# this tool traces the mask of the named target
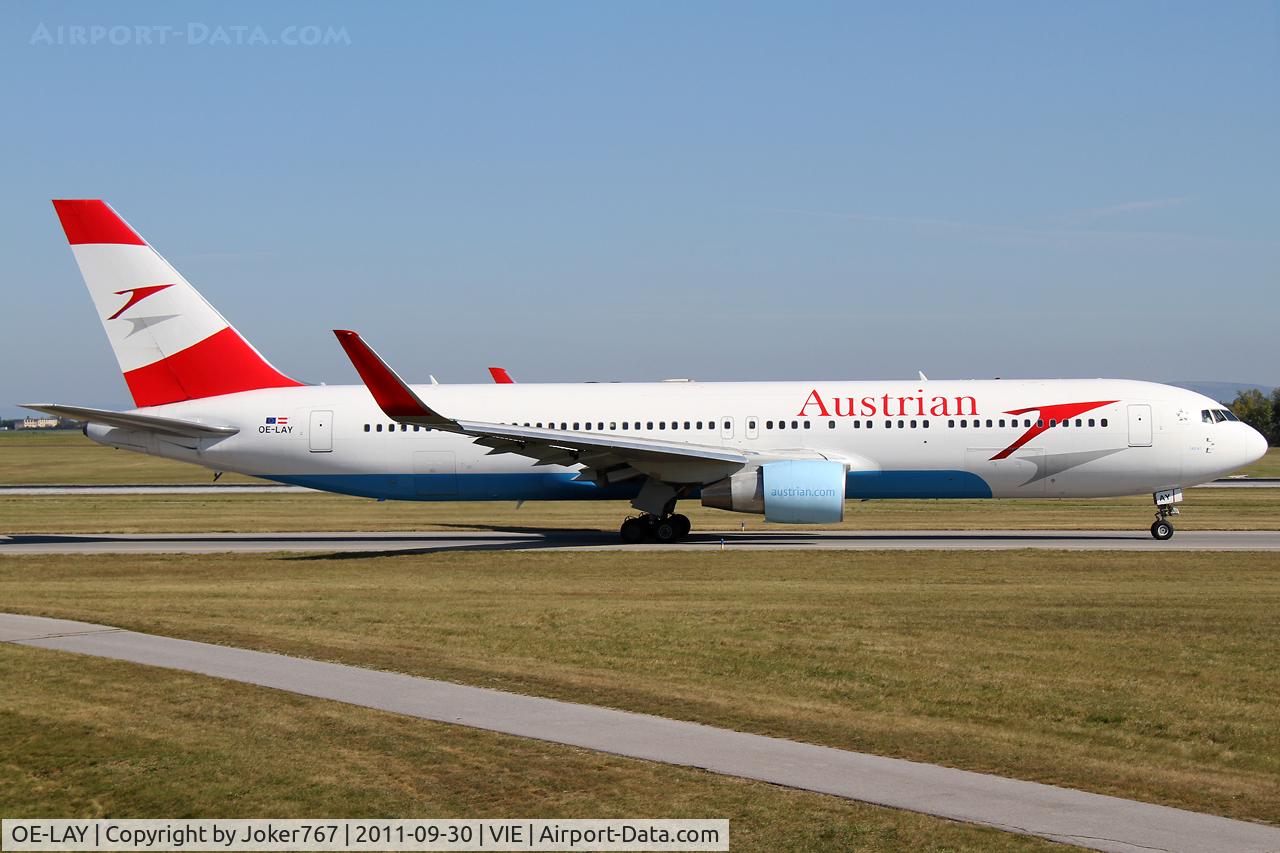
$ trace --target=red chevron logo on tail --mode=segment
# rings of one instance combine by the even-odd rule
[[[129,298],[121,308],[107,319],[112,320],[119,318],[124,312],[147,297],[159,291],[173,286],[173,284],[164,284],[131,288],[115,292],[115,295],[119,295],[130,294]]]

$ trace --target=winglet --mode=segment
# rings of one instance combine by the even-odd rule
[[[441,427],[454,426],[455,422],[439,414],[426,405],[417,395],[361,338],[356,332],[347,330],[334,330],[335,335],[365,384],[384,413],[396,420]]]
[[[490,367],[488,368],[493,380],[496,384],[515,384],[515,382],[505,368],[499,367]]]

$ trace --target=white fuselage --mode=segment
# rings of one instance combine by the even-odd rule
[[[442,415],[470,420],[637,437],[754,452],[815,452],[848,465],[847,498],[1096,497],[1148,493],[1210,481],[1257,458],[1266,447],[1257,433],[1242,423],[1203,416],[1223,406],[1185,389],[1145,382],[1100,380],[880,381],[859,380],[751,383],[700,382],[414,386],[419,396]],[[637,491],[635,480],[605,487],[575,479],[579,466],[542,465],[513,453],[494,455],[465,436],[395,423],[382,412],[364,385],[271,388],[179,402],[137,411],[239,428],[239,434],[224,438],[184,439],[91,424],[85,432],[99,442],[240,473],[342,493],[388,499],[452,500],[625,498]]]

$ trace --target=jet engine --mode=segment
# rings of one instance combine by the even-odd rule
[[[746,468],[726,478],[704,486],[701,493],[701,501],[704,506],[738,512],[763,514],[768,522],[803,524],[839,522],[843,519],[846,473],[845,463],[826,460],[797,460],[774,462]]]

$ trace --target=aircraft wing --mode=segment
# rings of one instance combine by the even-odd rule
[[[355,332],[336,329],[334,333],[382,410],[393,420],[466,435],[482,446],[490,447],[490,454],[513,453],[532,458],[545,465],[585,466],[578,478],[604,484],[646,475],[668,482],[681,483],[705,482],[723,477],[755,461],[768,461],[775,458],[719,447],[592,432],[554,430],[449,418],[430,408]]]
[[[20,404],[24,407],[58,417],[128,429],[133,429],[171,435],[196,438],[215,437],[225,437],[237,434],[239,429],[231,426],[215,425],[165,417],[91,408],[39,403],[41,404]]]

